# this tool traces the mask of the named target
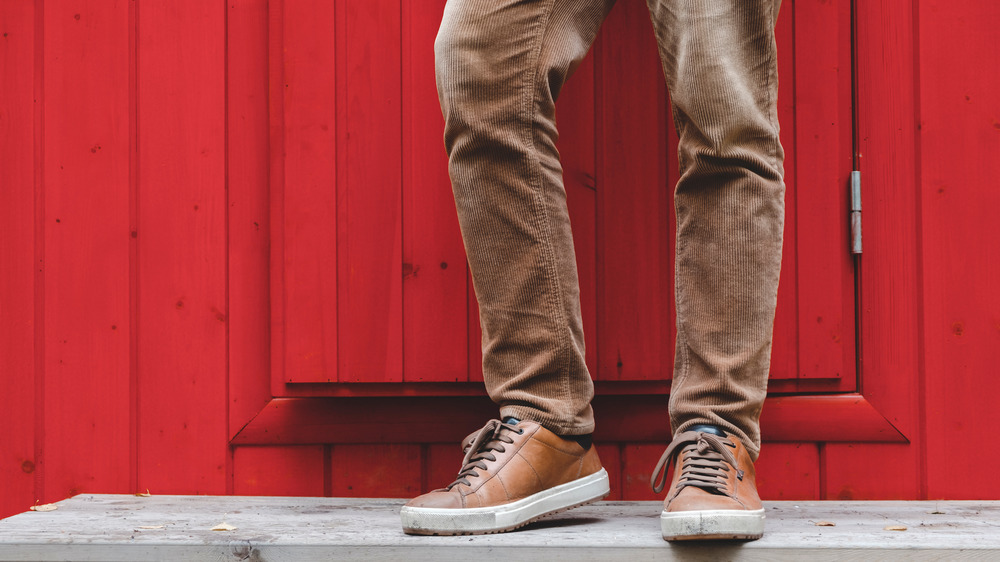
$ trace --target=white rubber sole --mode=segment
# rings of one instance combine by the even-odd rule
[[[661,528],[663,538],[668,541],[685,540],[730,539],[759,539],[764,533],[764,509],[752,511],[726,510],[706,510],[682,512],[661,512]]]
[[[407,534],[432,535],[455,535],[496,533],[513,530],[546,516],[601,500],[611,492],[607,471],[602,468],[599,472],[537,493],[517,501],[493,507],[459,509],[403,507],[400,513],[403,529]]]

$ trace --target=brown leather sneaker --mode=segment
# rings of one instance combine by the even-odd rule
[[[444,488],[427,493],[408,502],[400,511],[404,533],[424,535],[457,535],[494,533],[513,530],[545,516],[603,499],[610,493],[608,473],[603,469],[594,446],[586,450],[575,441],[563,439],[534,422],[520,421],[515,425],[492,419],[480,430],[470,435],[463,441],[465,456],[456,480]]]
[[[661,527],[663,538],[668,541],[702,539],[760,539],[764,529],[764,510],[755,486],[755,470],[749,455],[739,439],[713,427],[697,426],[691,430],[676,435],[658,462],[651,479],[651,484],[656,494],[663,490],[666,478],[666,466],[673,456],[677,457],[670,489],[664,501],[664,509],[661,515]]]

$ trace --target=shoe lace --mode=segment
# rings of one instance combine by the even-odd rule
[[[655,493],[660,493],[665,486],[667,477],[667,466],[675,455],[687,453],[680,468],[681,472],[678,482],[678,490],[688,486],[701,488],[712,493],[726,495],[727,474],[731,467],[736,470],[737,478],[742,480],[744,472],[738,468],[736,458],[729,449],[735,447],[731,441],[711,433],[696,431],[687,431],[677,435],[668,446],[659,460],[651,477],[650,483]]]
[[[460,484],[471,485],[468,478],[480,476],[477,470],[487,470],[487,462],[496,462],[496,457],[493,452],[505,453],[505,444],[513,444],[513,439],[506,433],[511,432],[523,434],[524,430],[495,419],[489,421],[483,428],[467,436],[462,442],[465,455],[462,462],[462,467],[455,481],[448,485],[445,489],[449,490]]]

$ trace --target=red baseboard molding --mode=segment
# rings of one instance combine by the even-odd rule
[[[908,443],[908,439],[861,394],[838,394],[776,397],[766,399],[761,418],[761,429],[765,441],[885,442]]]
[[[232,445],[288,445],[330,443],[434,443],[456,442],[496,415],[496,408],[488,398],[480,396],[430,397],[274,398],[230,440]],[[825,395],[773,397],[767,399],[761,420],[762,433],[766,442],[909,442],[906,438],[860,394]],[[593,400],[598,424],[594,439],[605,442],[666,442],[670,438],[666,396],[598,396]]]

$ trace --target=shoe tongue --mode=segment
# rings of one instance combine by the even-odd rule
[[[502,419],[502,423],[509,425],[513,425],[516,426],[521,420],[518,419],[510,416],[509,416]]]
[[[687,431],[692,431],[708,433],[714,434],[723,438],[727,437],[726,432],[719,428],[715,426],[707,424],[698,424],[688,428]]]

